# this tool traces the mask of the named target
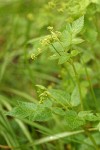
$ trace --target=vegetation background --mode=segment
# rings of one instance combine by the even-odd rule
[[[100,0],[44,0],[0,0],[0,149],[2,150],[6,149],[21,150],[96,150],[100,150],[100,69]],[[62,44],[66,48],[67,58],[65,53],[60,55],[63,57],[58,57],[58,52],[54,52],[55,47],[57,51],[60,52]],[[70,32],[79,35],[73,39],[73,44],[70,40]],[[51,53],[56,56],[59,61],[51,60]],[[62,41],[59,41],[58,34],[62,35]],[[73,29],[70,29],[69,24],[74,25]],[[54,36],[50,39],[47,35]],[[48,39],[52,41],[48,45]],[[52,43],[54,47],[51,48]],[[85,107],[83,110],[81,106]],[[70,61],[73,65],[69,64]]]

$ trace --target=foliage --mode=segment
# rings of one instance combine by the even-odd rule
[[[6,1],[1,0],[0,3],[0,78],[0,149],[39,150],[59,150],[71,149],[84,150],[100,150],[100,141],[99,143],[100,135],[100,83],[100,61],[99,63],[100,55],[100,23],[99,19],[100,15],[100,4],[99,0],[50,0],[41,0],[37,1],[27,0]]]

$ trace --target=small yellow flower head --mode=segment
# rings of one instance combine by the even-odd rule
[[[73,22],[73,18],[70,17],[65,20],[67,23],[72,23]]]
[[[64,12],[64,9],[63,8],[59,8],[58,10],[57,8],[58,12]]]
[[[39,102],[39,104],[43,104],[44,100],[42,97]]]
[[[61,36],[61,32],[57,31],[55,31],[55,32],[58,38],[59,37]]]
[[[50,31],[53,31],[53,27],[49,26],[46,28]]]
[[[53,8],[57,5],[52,1],[50,2],[48,2],[48,4],[49,8]]]
[[[47,35],[49,36],[45,36],[47,37],[40,41],[40,42],[42,46],[45,46],[51,43],[52,39],[50,35]]]
[[[53,40],[58,40],[58,34],[57,36],[56,32],[51,32],[51,33]]]
[[[40,54],[42,51],[42,50],[43,49],[39,48],[37,49]]]
[[[31,21],[33,21],[34,18],[32,13],[28,13],[27,16],[27,18]]]
[[[36,55],[35,54],[31,54],[31,57],[34,61],[36,59]]]

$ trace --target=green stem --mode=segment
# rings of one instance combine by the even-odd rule
[[[95,105],[96,106],[97,106],[97,105],[96,101],[97,102],[96,98],[92,85],[88,72],[88,71],[85,65],[84,64],[84,60],[82,58],[82,62],[84,66],[86,74],[89,84],[91,90],[91,94],[93,98]],[[96,108],[97,108],[98,107],[96,107]]]
[[[51,44],[52,46],[59,55],[61,56],[61,55],[54,46],[55,45]]]
[[[78,86],[80,97],[81,107],[82,111],[84,109],[83,105],[83,101],[82,96],[80,84],[78,77],[78,75],[75,67],[73,61],[70,61],[70,63],[72,66],[75,74],[76,80]]]

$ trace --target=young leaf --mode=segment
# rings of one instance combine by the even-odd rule
[[[84,16],[81,17],[73,22],[72,25],[72,33],[75,35],[79,33],[82,29],[84,25]]]
[[[95,121],[99,120],[98,116],[94,115],[91,111],[80,111],[78,114],[79,117],[83,118],[88,121]]]
[[[51,99],[52,97],[53,99],[56,103],[69,106],[70,104],[70,97],[69,93],[68,93],[65,91],[54,89],[50,89],[49,91],[51,95]]]
[[[78,114],[78,116],[82,118],[86,118],[87,115],[91,113],[91,111],[80,111]]]
[[[21,109],[25,110],[29,111],[28,110],[32,111],[37,108],[37,104],[28,102],[18,101],[18,105]]]
[[[55,114],[63,116],[64,114],[65,116],[65,112],[62,108],[56,107],[55,106],[52,110]]]
[[[71,44],[72,40],[72,36],[70,32],[68,31],[67,30],[67,29],[63,31],[60,39],[63,43],[64,46],[67,47]]]
[[[30,116],[30,114],[34,112],[37,108],[37,104],[26,102],[18,101],[18,106],[13,109],[9,112],[6,114],[8,115],[21,118],[25,118]]]
[[[71,110],[70,110],[66,112],[65,117],[67,124],[68,127],[72,129],[78,128],[79,127],[83,125],[84,125],[85,121],[84,119],[79,117],[75,111]]]
[[[80,97],[78,87],[76,86],[73,91],[71,97],[71,102],[72,106],[78,106],[80,103]]]
[[[60,52],[63,52],[63,48],[62,45],[59,42],[55,42],[52,45],[50,45],[50,48],[52,52],[54,52],[55,54],[56,50],[60,53]],[[57,49],[55,50],[55,49]]]
[[[84,40],[80,38],[76,38],[72,39],[72,44],[75,44],[73,45],[78,44],[79,44],[83,42]]]
[[[44,100],[43,104],[41,104],[41,107],[48,107],[48,108],[52,107],[52,101],[47,98],[48,99]]]
[[[71,53],[71,57],[77,56],[80,52],[79,50],[72,50]]]
[[[39,106],[36,111],[29,116],[29,120],[34,121],[46,121],[52,118],[52,113],[50,109],[45,107],[43,108],[42,108]]]
[[[27,117],[31,114],[29,113],[31,112],[25,111],[19,107],[15,107],[15,108],[11,110],[11,111],[7,113],[7,115],[15,117],[22,118],[22,119]]]
[[[92,113],[91,113],[87,115],[86,118],[87,121],[97,121],[98,119],[99,118]]]

